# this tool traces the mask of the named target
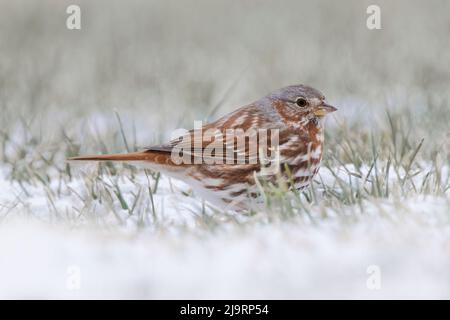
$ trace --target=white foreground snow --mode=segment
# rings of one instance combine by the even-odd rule
[[[14,208],[0,223],[0,298],[197,298],[204,299],[227,298],[420,298],[450,298],[449,212],[450,200],[443,197],[418,197],[400,204],[390,200],[381,200],[366,205],[366,216],[360,216],[358,223],[329,220],[315,225],[299,221],[264,223],[257,223],[245,228],[232,227],[228,230],[208,233],[176,232],[156,232],[149,228],[131,232],[127,227],[111,231],[90,225],[75,228],[64,222],[39,221],[36,217],[21,215]],[[193,217],[190,209],[199,204],[196,199],[167,191],[167,184],[163,180],[160,195],[155,196],[155,202],[160,204],[163,198],[167,220],[172,215],[176,219]],[[35,199],[28,199],[28,211],[40,210],[43,218],[50,214],[44,195],[35,189]],[[0,181],[2,205],[7,198],[13,199],[20,191],[3,177]],[[69,200],[63,198],[56,206],[69,205]]]

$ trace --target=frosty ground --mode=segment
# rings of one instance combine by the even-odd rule
[[[288,220],[282,220],[260,213],[253,217],[237,218],[240,222],[231,224],[226,217],[217,217],[225,224],[218,227],[205,226],[209,219],[199,216],[199,200],[185,194],[190,187],[163,177],[157,193],[153,195],[157,217],[143,217],[118,209],[120,217],[109,214],[89,217],[91,224],[80,223],[86,219],[65,216],[74,206],[82,205],[74,191],[84,195],[83,182],[76,179],[68,185],[75,191],[63,190],[60,198],[50,205],[48,194],[40,187],[27,190],[34,196],[20,199],[24,193],[16,184],[8,182],[2,177],[1,203],[10,203],[11,207],[2,207],[3,222],[0,228],[0,249],[2,254],[0,290],[2,298],[269,298],[442,298],[450,295],[448,286],[450,261],[447,251],[450,238],[449,215],[450,202],[448,198],[433,196],[415,196],[406,200],[382,199],[346,207],[346,217],[329,207],[312,206],[310,215],[305,214]],[[123,192],[129,199],[139,185],[123,182],[121,186]],[[370,284],[374,265],[380,273],[379,286]],[[207,209],[202,215],[216,215]],[[147,180],[141,177],[139,182],[146,186]],[[334,178],[325,174],[325,180]]]

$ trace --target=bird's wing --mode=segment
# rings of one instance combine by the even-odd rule
[[[278,131],[279,136],[283,136],[282,132],[287,129],[285,125],[282,121],[278,121],[277,115],[260,109],[253,105],[249,105],[240,109],[213,122],[205,125],[200,129],[195,129],[191,130],[184,135],[165,144],[148,147],[146,150],[171,153],[179,156],[192,163],[202,163],[212,161],[226,163],[253,163],[258,162],[258,146],[262,146],[261,142],[265,141],[267,148],[272,148],[273,137],[276,135],[275,131]]]

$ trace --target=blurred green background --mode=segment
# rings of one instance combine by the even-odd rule
[[[68,135],[91,151],[99,150],[84,140],[93,132],[85,126],[76,126],[81,121],[88,121],[101,133],[117,127],[113,109],[123,118],[126,134],[135,135],[136,145],[145,146],[167,138],[171,131],[179,127],[192,127],[194,119],[211,119],[286,85],[302,83],[313,86],[324,92],[329,101],[339,106],[341,119],[356,122],[375,119],[377,114],[391,108],[404,107],[413,113],[430,103],[443,107],[436,110],[423,131],[440,130],[436,139],[448,138],[447,122],[449,89],[450,79],[450,41],[450,1],[419,1],[248,1],[197,0],[177,1],[5,1],[0,1],[0,123],[4,134],[17,131],[17,123],[23,123],[37,140],[46,142],[61,136],[61,127],[69,131]],[[66,7],[77,3],[81,8],[81,30],[67,30],[66,25]],[[366,27],[367,7],[372,3],[381,7],[382,30],[370,30]]]

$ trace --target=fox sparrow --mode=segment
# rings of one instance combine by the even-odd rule
[[[247,209],[254,198],[258,198],[258,177],[276,184],[280,177],[286,177],[291,188],[302,189],[308,186],[318,171],[323,152],[324,134],[323,119],[326,114],[336,111],[336,108],[326,103],[324,95],[314,88],[303,85],[293,85],[278,90],[252,103],[238,109],[213,122],[199,126],[183,134],[178,138],[167,143],[146,148],[142,151],[133,153],[85,156],[71,158],[67,160],[116,161],[139,162],[154,170],[160,171],[168,175],[186,182],[206,200],[222,208],[227,206],[239,209]]]

